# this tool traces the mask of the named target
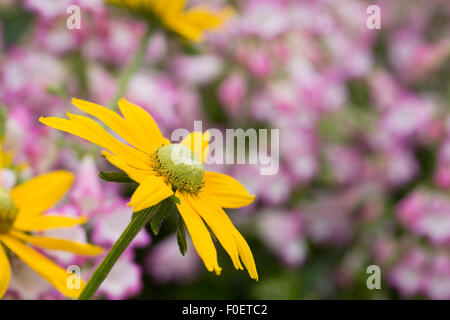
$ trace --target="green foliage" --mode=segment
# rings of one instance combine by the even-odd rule
[[[369,107],[370,101],[370,90],[369,85],[364,81],[360,80],[358,81],[350,81],[348,85],[348,89],[350,97],[350,99],[355,106],[360,107]]]
[[[151,218],[150,221],[150,225],[152,232],[155,236],[158,235],[162,224],[168,216],[172,215],[170,214],[178,213],[174,200],[173,201],[172,197],[165,199],[161,204],[161,209],[156,212]]]
[[[187,246],[185,228],[185,224],[180,214],[177,220],[177,241],[179,249],[182,255],[184,256],[186,251],[187,251]]]
[[[10,47],[18,42],[25,36],[29,29],[32,25],[33,21],[33,15],[25,11],[18,6],[10,8],[4,8],[0,6],[0,21],[2,25],[3,38],[5,43],[6,47]]]
[[[104,180],[109,182],[126,183],[134,183],[134,182],[127,174],[122,171],[114,172],[110,172],[100,171],[99,173],[99,177]]]

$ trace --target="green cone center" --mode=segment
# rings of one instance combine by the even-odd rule
[[[187,192],[196,194],[203,188],[204,166],[201,160],[188,148],[182,145],[176,144],[172,144],[159,148],[153,156],[156,171],[162,176],[166,177],[169,183],[176,189]]]
[[[15,205],[13,199],[11,195],[8,191],[1,187],[0,188],[0,233],[7,233],[11,228],[13,224],[17,217],[18,209]]]

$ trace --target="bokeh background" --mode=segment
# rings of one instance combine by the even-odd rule
[[[162,31],[155,31],[150,40],[143,65],[131,78],[125,97],[150,111],[167,136],[176,128],[193,129],[193,120],[202,120],[204,128],[280,128],[280,171],[274,176],[261,176],[256,165],[221,166],[213,169],[228,173],[241,181],[258,199],[252,206],[228,213],[252,247],[260,277],[257,284],[244,272],[235,270],[223,249],[219,248],[219,261],[224,270],[220,277],[207,272],[191,244],[184,258],[177,248],[174,217],[168,220],[157,237],[152,237],[150,231],[142,232],[120,260],[99,291],[98,298],[113,299],[394,299],[402,298],[450,299],[450,2],[446,0],[388,0],[384,1],[332,0],[245,0],[239,1],[190,1],[194,4],[205,2],[218,6],[230,4],[236,8],[236,16],[220,31],[208,34],[204,43],[196,44],[181,41]],[[57,211],[70,215],[87,214],[91,220],[87,227],[45,232],[46,234],[110,247],[130,220],[132,210],[125,205],[131,190],[101,181],[96,174],[101,169],[110,169],[93,145],[38,124],[40,115],[63,116],[66,110],[74,111],[69,99],[76,96],[107,106],[116,94],[118,76],[133,55],[145,30],[144,23],[98,0],[0,0],[0,100],[8,114],[5,125],[4,150],[11,156],[2,172],[4,185],[11,185],[36,174],[58,168],[68,169],[76,173],[76,184]],[[18,260],[13,262],[13,278],[6,299],[62,299],[49,284]],[[47,255],[63,266],[80,265],[86,279],[101,259],[88,260],[65,253],[46,251]],[[82,21],[81,30],[68,30],[66,9],[71,3],[81,6]],[[367,8],[371,3],[381,6],[381,30],[369,30],[366,26]],[[366,285],[368,265],[381,267],[381,290],[369,290]]]

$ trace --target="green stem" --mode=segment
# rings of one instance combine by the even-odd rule
[[[87,300],[91,299],[111,270],[119,258],[137,235],[146,225],[149,221],[159,210],[166,211],[170,209],[172,199],[169,198],[154,206],[138,212],[134,214],[130,223],[113,246],[99,266],[97,268],[83,290],[78,299],[81,300]]]
[[[109,104],[112,110],[117,110],[117,101],[124,96],[131,78],[140,67],[141,66],[145,56],[152,31],[152,25],[149,24],[145,33],[140,42],[139,46],[134,55],[126,67],[120,74],[118,80],[118,89],[114,97]]]

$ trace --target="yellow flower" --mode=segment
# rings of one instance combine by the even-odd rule
[[[56,204],[64,195],[70,187],[73,181],[73,175],[65,171],[55,171],[34,178],[13,188],[10,192],[0,186],[0,299],[4,295],[10,282],[11,270],[5,249],[7,248],[48,281],[63,294],[72,298],[78,297],[84,286],[83,280],[79,289],[71,289],[68,285],[70,274],[34,249],[30,247],[26,243],[46,249],[67,251],[82,255],[96,255],[102,253],[103,249],[92,245],[78,243],[66,240],[34,235],[30,232],[43,231],[49,229],[70,227],[86,223],[86,218],[72,218],[56,215],[43,215],[42,213]]]
[[[258,276],[252,253],[246,241],[234,226],[222,208],[237,208],[251,204],[255,200],[238,181],[224,174],[204,171],[204,164],[208,149],[208,136],[199,132],[191,133],[179,144],[172,144],[164,138],[153,118],[143,109],[121,98],[118,105],[123,117],[108,109],[96,104],[76,99],[72,101],[79,109],[100,120],[126,141],[129,145],[117,140],[98,123],[88,117],[67,113],[69,119],[53,118],[40,118],[41,122],[51,127],[79,136],[108,150],[102,152],[108,161],[129,175],[128,176],[139,184],[129,203],[136,212],[154,205],[175,194],[181,201],[177,206],[191,236],[194,246],[209,271],[221,272],[217,259],[217,253],[206,224],[207,224],[230,256],[236,269],[243,269],[241,259],[252,278],[257,280]]]
[[[218,12],[213,12],[205,6],[198,6],[184,11],[186,5],[185,0],[106,0],[106,1],[128,9],[138,14],[153,17],[158,20],[168,29],[190,40],[199,41],[203,40],[204,32],[219,27],[235,13],[229,6]]]

